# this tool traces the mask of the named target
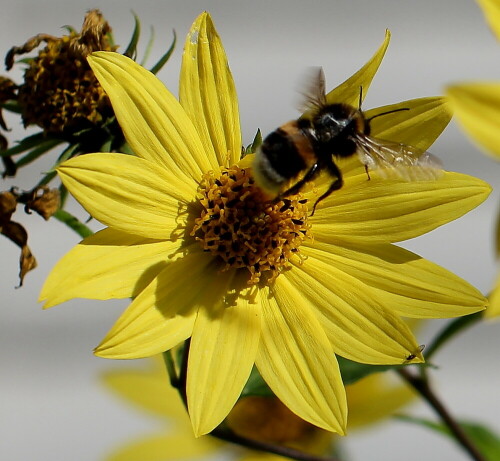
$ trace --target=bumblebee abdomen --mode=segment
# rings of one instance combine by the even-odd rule
[[[310,166],[314,162],[315,156],[311,142],[304,132],[298,125],[297,121],[291,121],[269,134],[264,140],[259,150],[256,155],[253,166],[254,174],[256,180],[258,184],[266,189],[277,193],[283,184],[294,178]]]

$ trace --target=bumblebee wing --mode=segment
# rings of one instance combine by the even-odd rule
[[[310,67],[303,78],[304,82],[301,89],[299,90],[300,98],[298,105],[299,111],[303,113],[302,117],[308,117],[313,112],[317,111],[318,109],[326,104],[325,89],[325,76],[322,67]]]
[[[376,170],[383,178],[397,178],[409,181],[432,180],[439,178],[443,173],[442,165],[439,159],[430,153],[418,148],[401,143],[392,142],[378,139],[359,133],[356,137],[357,151],[360,159],[367,169],[372,170]]]

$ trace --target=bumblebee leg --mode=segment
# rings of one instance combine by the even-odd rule
[[[343,184],[343,180],[342,175],[336,164],[332,161],[327,165],[329,173],[336,179],[332,182],[326,192],[321,195],[316,201],[313,207],[312,212],[310,216],[314,215],[316,208],[319,202],[328,197],[332,192],[341,188]]]
[[[319,173],[320,169],[318,163],[315,163],[311,168],[305,175],[305,176],[290,188],[284,192],[278,195],[273,201],[273,203],[277,203],[284,197],[298,193],[306,183],[310,181]]]

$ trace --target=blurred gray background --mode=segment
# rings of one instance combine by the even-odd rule
[[[388,27],[394,36],[385,59],[365,101],[365,109],[411,98],[441,94],[446,84],[457,81],[483,79],[500,80],[500,46],[490,32],[479,9],[473,0],[432,0],[256,1],[243,3],[235,1],[69,1],[58,0],[1,2],[0,36],[0,56],[39,32],[62,35],[61,25],[70,24],[79,30],[85,11],[98,6],[113,28],[117,44],[127,45],[133,26],[132,9],[139,15],[144,30],[140,50],[144,50],[150,24],[156,30],[156,41],[150,64],[170,45],[173,27],[178,32],[179,44],[171,61],[158,75],[176,95],[182,44],[191,23],[202,10],[209,10],[223,39],[238,91],[245,144],[251,142],[257,127],[266,133],[295,116],[296,86],[306,66],[323,65],[331,89],[363,65],[380,44]],[[139,365],[95,358],[91,352],[123,310],[128,301],[106,302],[76,300],[43,312],[37,299],[43,280],[58,259],[80,240],[59,222],[42,223],[41,217],[24,215],[20,209],[14,218],[26,225],[30,233],[30,246],[40,265],[26,277],[24,287],[17,289],[19,248],[0,236],[0,434],[0,458],[12,461],[37,460],[99,460],[122,442],[162,427],[153,419],[139,414],[110,395],[97,380],[104,369]],[[499,337],[500,323],[478,325],[447,346],[434,360],[440,368],[433,373],[439,393],[455,414],[466,419],[483,421],[500,432],[498,387],[500,379]],[[498,193],[496,188],[486,203],[463,218],[421,238],[405,242],[404,246],[455,272],[487,293],[493,285],[497,269],[494,257],[493,235],[498,206]],[[352,434],[345,441],[352,460],[442,460],[459,461],[468,459],[452,443],[428,431],[405,423],[387,422],[370,431]],[[453,123],[430,150],[442,159],[446,169],[472,174],[498,187],[500,166],[479,152]],[[3,181],[1,191],[14,184],[29,189],[41,171],[50,167],[55,158],[54,154],[21,171],[16,179]],[[420,343],[426,344],[443,323],[436,320],[418,336]],[[25,135],[16,118],[8,117],[11,141]],[[424,404],[414,406],[414,414],[431,416]],[[75,206],[71,209],[85,220],[85,215]],[[8,73],[19,82],[20,72]]]

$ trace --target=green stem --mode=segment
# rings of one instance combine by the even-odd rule
[[[298,461],[339,461],[338,459],[326,457],[318,456],[287,447],[264,442],[240,436],[236,434],[228,428],[223,428],[219,426],[210,433],[210,435],[224,441],[236,444],[253,450],[257,450],[274,454]]]
[[[434,410],[438,415],[442,421],[448,428],[456,440],[474,461],[486,461],[486,460],[469,438],[462,428],[449,412],[431,388],[428,380],[424,377],[413,373],[404,368],[397,371],[399,375],[421,395]]]

